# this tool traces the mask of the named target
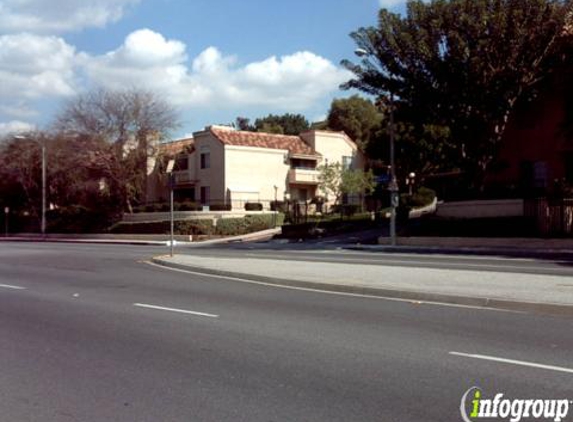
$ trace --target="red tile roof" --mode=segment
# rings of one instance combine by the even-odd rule
[[[298,136],[281,135],[259,132],[238,131],[231,129],[223,129],[211,127],[210,130],[213,135],[220,140],[223,144],[228,145],[246,146],[264,148],[288,150],[292,154],[315,156],[321,155],[315,151]]]
[[[169,156],[174,156],[183,152],[186,150],[191,153],[194,149],[194,138],[185,138],[187,139],[182,139],[174,141],[159,144],[159,149],[164,155]]]

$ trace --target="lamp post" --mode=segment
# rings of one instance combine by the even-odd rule
[[[28,136],[21,135],[17,135],[13,138],[24,140],[31,140],[37,143],[41,146],[41,172],[42,176],[41,187],[42,191],[41,214],[41,230],[42,238],[45,238],[46,232],[46,167],[46,150],[45,139],[41,136],[41,143],[32,138]]]
[[[406,181],[406,184],[409,188],[409,196],[412,196],[413,194],[413,190],[415,182],[416,175],[414,172],[410,172],[407,177],[405,181]]]
[[[390,179],[389,188],[391,199],[390,237],[392,246],[396,246],[397,242],[396,228],[397,210],[399,203],[399,189],[395,169],[395,135],[394,112],[394,93],[390,91],[390,111],[389,115],[390,123],[389,127],[390,147]],[[354,53],[359,57],[369,57],[371,54],[366,50],[362,48],[357,48]]]
[[[7,205],[4,209],[5,219],[5,237],[8,237],[9,231],[9,222],[8,224],[9,212],[10,210],[8,206]]]

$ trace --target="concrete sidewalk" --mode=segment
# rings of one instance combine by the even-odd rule
[[[154,263],[168,267],[210,274],[232,277],[278,285],[307,288],[328,291],[359,294],[416,301],[435,302],[521,311],[573,316],[573,279],[563,276],[524,274],[487,271],[477,271],[353,264],[246,258],[211,257],[186,255],[177,255],[172,258],[165,256],[152,258]]]

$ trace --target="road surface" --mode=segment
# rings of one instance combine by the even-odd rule
[[[265,286],[169,270],[150,265],[146,259],[166,249],[134,246],[4,243],[0,245],[0,422],[27,421],[338,421],[431,422],[460,421],[460,399],[469,388],[479,386],[487,397],[502,393],[509,398],[573,398],[573,319],[400,302]],[[326,259],[346,259],[341,252],[301,255],[301,261],[326,254]],[[447,266],[448,258],[440,257],[431,265]],[[247,253],[227,250],[214,253]]]

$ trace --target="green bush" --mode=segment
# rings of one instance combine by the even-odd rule
[[[110,230],[112,233],[123,234],[170,234],[170,221],[162,221],[160,222],[134,223],[119,223],[113,226]],[[199,220],[192,220],[174,221],[174,230],[175,234],[186,235],[209,235],[214,233],[214,227],[211,219],[203,219]]]
[[[405,194],[400,194],[400,205],[412,208],[417,208],[426,206],[431,204],[436,196],[436,192],[431,189],[429,189],[421,186],[413,195]]]
[[[49,210],[46,215],[47,227],[47,232],[58,233],[95,233],[104,231],[115,221],[119,220],[119,215],[110,210],[103,207],[99,209],[92,209],[77,205],[59,208],[53,210]]]
[[[210,211],[230,211],[231,209],[231,204],[214,204],[210,206]]]
[[[260,203],[251,203],[247,202],[245,205],[245,210],[248,211],[262,211],[263,209],[263,205]]]
[[[277,226],[281,226],[284,222],[284,214],[278,212],[276,216],[272,214],[256,215],[249,215],[243,218],[230,218],[218,220],[216,229],[216,233],[223,236],[240,235],[269,229],[274,227],[275,221]]]
[[[184,202],[177,203],[177,210],[180,211],[197,211],[201,210],[201,208],[200,204],[198,204],[192,201],[182,201]]]
[[[257,215],[250,215],[243,218],[230,218],[218,220],[217,227],[213,227],[213,220],[209,219],[192,220],[174,221],[174,230],[175,234],[188,235],[214,235],[212,234],[227,236],[239,235],[268,229],[274,227],[275,219],[277,227],[284,223],[284,214],[279,213],[275,216],[271,214]],[[120,234],[169,234],[170,230],[170,221],[160,221],[162,222],[123,223],[119,223],[110,228],[110,232]]]

